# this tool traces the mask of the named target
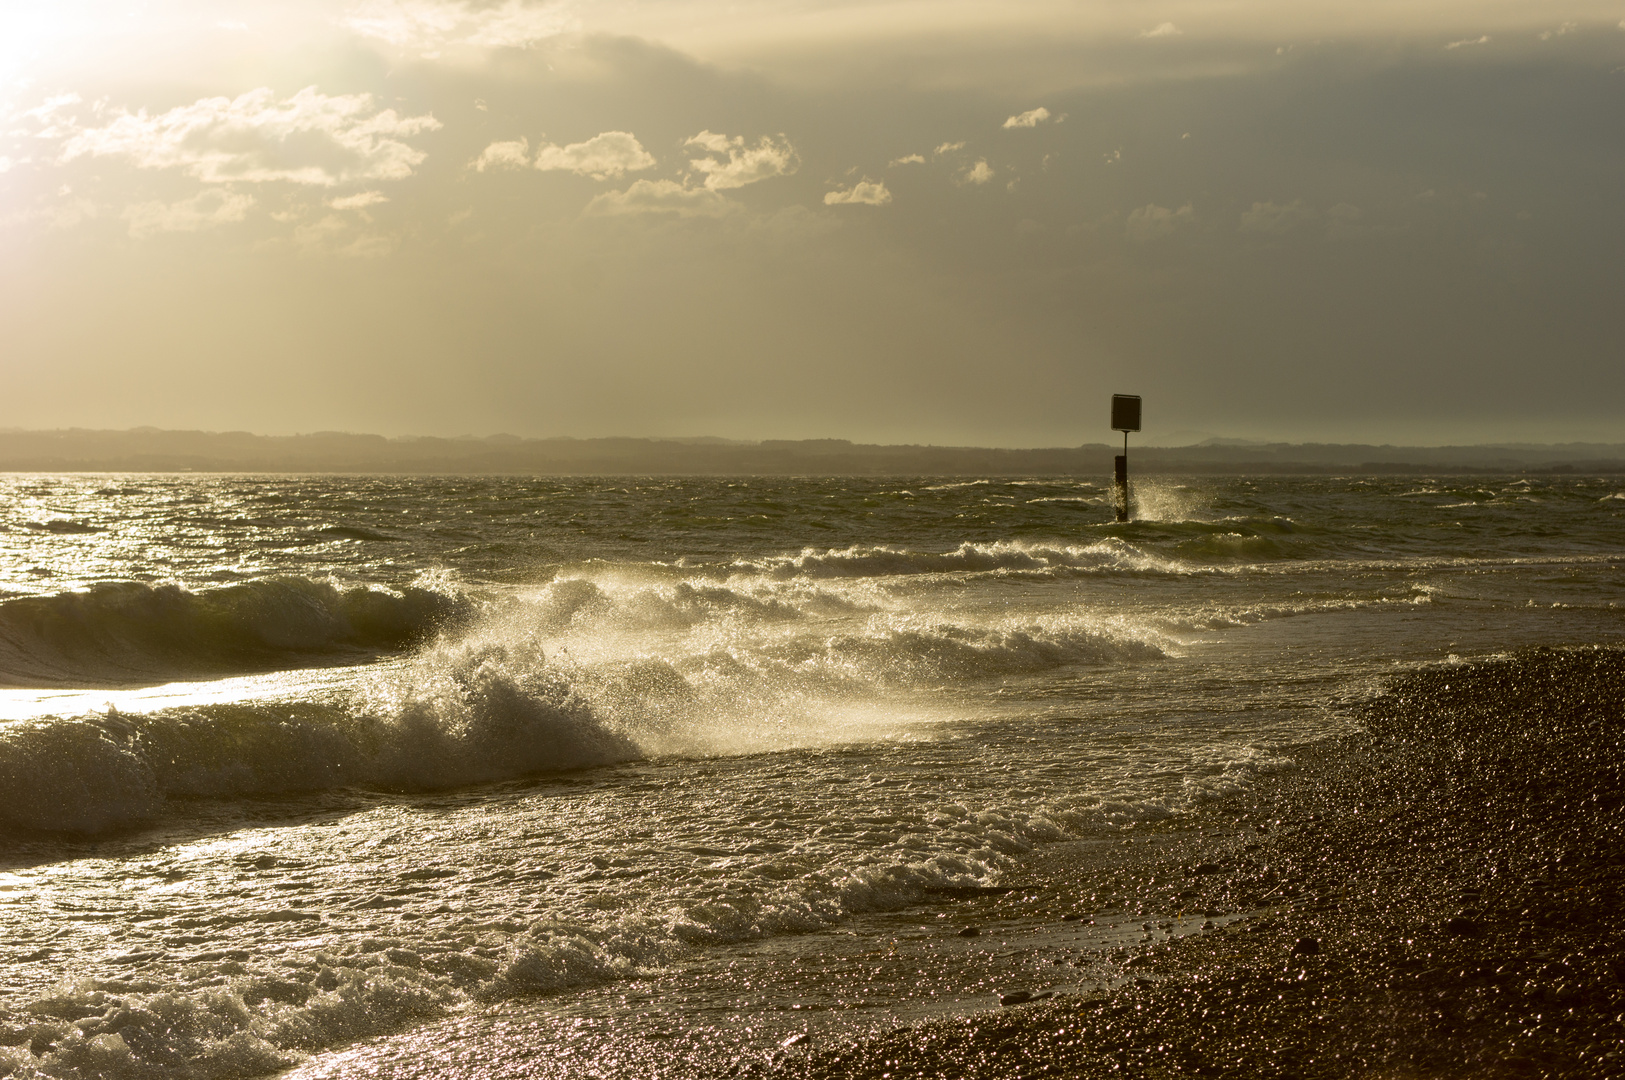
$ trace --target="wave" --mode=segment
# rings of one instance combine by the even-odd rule
[[[764,575],[782,579],[795,577],[830,578],[1011,571],[1078,572],[1117,570],[1175,572],[1196,567],[1146,552],[1120,539],[1111,538],[1087,545],[1044,544],[1017,541],[967,542],[945,552],[929,552],[888,545],[853,546],[843,549],[804,549],[798,554],[735,562],[735,573]]]
[[[331,525],[315,530],[317,535],[326,536],[338,539],[385,542],[401,542],[403,538],[365,527],[345,525]]]
[[[440,645],[401,669],[381,674],[351,702],[222,703],[157,712],[40,719],[0,727],[0,825],[37,832],[96,833],[150,820],[174,797],[237,797],[360,786],[390,790],[427,790],[630,760],[644,754],[630,736],[609,726],[558,670],[544,664],[539,646],[474,643]]]
[[[1037,847],[1137,822],[1155,821],[1246,789],[1255,777],[1291,767],[1291,762],[1267,751],[1197,747],[1183,788],[1151,799],[1108,790],[1074,801],[972,805],[934,800],[902,815],[871,811],[859,818],[864,842],[836,849],[770,843],[726,852],[732,872],[680,890],[599,894],[585,911],[500,899],[472,918],[429,911],[420,889],[357,896],[348,908],[414,906],[412,922],[354,922],[328,904],[306,906],[257,888],[247,902],[215,906],[198,953],[158,958],[135,979],[126,971],[86,973],[30,997],[25,1038],[0,1048],[0,1064],[23,1076],[95,1076],[118,1080],[164,1075],[228,1077],[264,1074],[296,1064],[305,1054],[509,998],[606,985],[685,961],[705,948],[828,929],[860,914],[903,909],[948,890],[989,885],[1017,866],[1019,857]],[[395,884],[468,882],[467,868],[427,866],[402,874]],[[251,949],[231,930],[260,923]],[[278,923],[289,929],[268,948],[265,939]],[[691,850],[705,861],[725,853],[708,847]]]
[[[400,663],[370,670],[350,692],[324,700],[215,702],[150,712],[42,718],[0,726],[0,831],[95,833],[152,820],[176,797],[235,798],[356,786],[386,790],[430,790],[662,756],[713,756],[860,741],[896,730],[897,693],[1027,675],[1084,665],[1154,661],[1168,655],[1164,639],[1152,631],[1073,615],[984,623],[881,614],[837,623],[742,624],[734,634],[681,636],[651,654],[651,638],[633,634],[634,654],[591,653],[601,622],[576,637],[554,638],[547,656],[537,627],[508,610],[458,638],[443,636]],[[579,601],[570,611],[599,608],[601,618],[614,619],[614,603],[581,583],[560,583],[548,596]],[[631,617],[644,617],[635,592]]]
[[[1078,618],[1012,619],[986,625],[903,615],[873,616],[861,630],[783,638],[748,651],[730,648],[699,656],[692,662],[708,671],[728,671],[743,682],[747,671],[764,685],[795,686],[807,692],[867,691],[872,688],[904,689],[1035,674],[1078,666],[1164,660],[1172,644],[1151,631]]]
[[[1091,526],[1112,534],[1083,544],[1014,540],[964,542],[949,550],[931,551],[892,545],[858,545],[836,549],[805,548],[797,553],[735,561],[730,568],[737,575],[761,575],[782,580],[796,578],[827,579],[941,574],[1024,573],[1050,577],[1107,573],[1156,574],[1208,573],[1243,562],[1271,562],[1302,559],[1324,553],[1328,539],[1286,517],[1251,517],[1204,520],[1138,521]]]
[[[476,606],[465,597],[431,588],[346,587],[298,577],[281,577],[197,591],[179,586],[124,582],[98,584],[82,591],[0,600],[0,684],[19,686],[109,686],[305,666],[358,659],[419,644],[438,630],[469,621]]]
[[[344,937],[330,929],[323,945],[248,951],[212,950],[195,959],[168,986],[142,979],[84,976],[61,984],[28,1002],[26,1036],[18,1045],[0,1046],[0,1072],[21,1076],[93,1076],[110,1080],[145,1080],[154,1076],[241,1077],[269,1074],[295,1065],[310,1052],[403,1028],[482,1003],[608,984],[661,968],[707,947],[829,928],[856,914],[903,909],[945,889],[981,886],[1013,861],[1008,855],[1069,834],[1040,815],[965,814],[944,824],[961,834],[973,854],[891,854],[852,867],[788,854],[769,859],[763,876],[785,878],[784,884],[731,890],[725,895],[680,899],[655,912],[629,912],[610,922],[574,921],[519,911],[469,928],[433,927],[411,934],[381,930]],[[260,919],[310,924],[322,917],[301,907],[260,912]]]

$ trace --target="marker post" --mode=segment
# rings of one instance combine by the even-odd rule
[[[1127,522],[1130,518],[1130,507],[1127,468],[1128,432],[1141,430],[1141,397],[1137,395],[1112,395],[1111,427],[1124,433],[1124,452],[1115,459],[1114,502],[1117,522]]]

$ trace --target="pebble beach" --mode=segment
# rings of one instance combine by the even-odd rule
[[[1217,843],[1174,842],[1120,867],[1113,878],[1135,914],[1154,919],[1197,908],[1246,914],[1225,926],[1148,949],[1128,960],[1120,983],[1092,994],[1027,1001],[968,1017],[907,1027],[847,1045],[792,1047],[767,1063],[734,1063],[718,1071],[794,1077],[1469,1077],[1616,1077],[1625,1072],[1625,937],[1619,925],[1625,830],[1625,651],[1543,650],[1401,677],[1359,711],[1365,730],[1323,750],[1292,777],[1211,809],[1229,837]],[[1080,897],[1079,923],[1109,919]],[[1049,882],[1048,899],[1065,893],[1065,883]]]

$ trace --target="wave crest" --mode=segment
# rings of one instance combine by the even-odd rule
[[[0,600],[0,683],[21,686],[105,686],[306,666],[362,658],[419,644],[440,629],[468,622],[476,606],[466,597],[417,585],[392,590],[376,586],[346,587],[300,577],[281,577],[197,591],[177,586],[125,582],[103,583],[81,591]]]
[[[406,666],[379,679],[371,692],[346,705],[247,703],[175,709],[154,713],[42,719],[0,727],[0,826],[39,832],[96,833],[153,819],[173,796],[236,797],[359,786],[393,790],[425,790],[624,761],[643,756],[635,740],[616,729],[554,669],[547,666],[537,645],[505,646],[486,643],[440,644]]]
[[[862,577],[952,573],[984,573],[1001,571],[1080,572],[1119,570],[1179,571],[1187,568],[1180,563],[1149,554],[1115,537],[1087,545],[1060,545],[1007,541],[988,543],[965,542],[946,552],[928,552],[887,545],[855,546],[843,549],[804,549],[800,554],[735,563],[735,572],[765,574],[774,578],[809,577],[819,578]]]

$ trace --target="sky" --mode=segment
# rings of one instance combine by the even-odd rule
[[[7,0],[0,8],[0,428],[185,428],[277,434],[329,430],[425,435],[818,437],[1016,447],[1108,442],[1111,394],[1142,394],[1146,443],[1173,445],[1212,438],[1412,444],[1625,441],[1625,4],[1526,0],[1208,0],[546,0]]]

